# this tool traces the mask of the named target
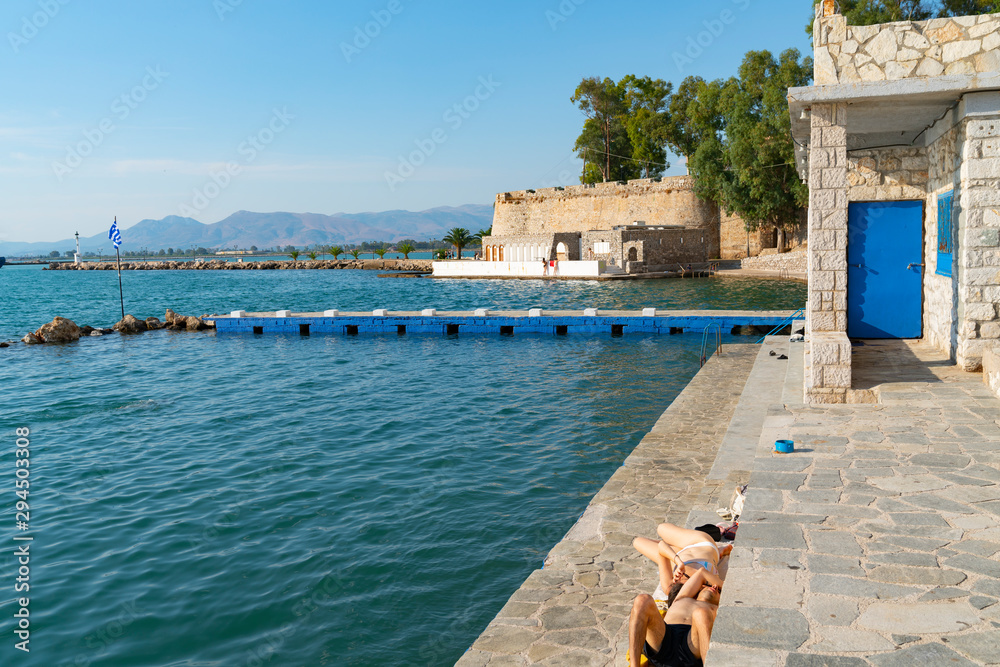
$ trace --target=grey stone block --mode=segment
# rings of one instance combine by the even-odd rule
[[[962,554],[950,558],[945,561],[945,564],[959,570],[971,572],[988,576],[996,579],[1000,579],[1000,562],[991,559],[987,559],[968,554]]]
[[[893,650],[895,646],[879,634],[873,632],[843,627],[819,627],[818,632],[819,641],[810,645],[810,651],[837,653],[868,653]]]
[[[725,604],[735,604],[744,607],[778,607],[783,608],[799,606],[803,600],[804,586],[796,581],[796,571],[786,570],[743,571],[737,576],[727,580],[725,588]],[[775,596],[775,591],[782,591],[780,596]]]
[[[796,456],[793,458],[775,455],[773,458],[757,459],[754,463],[754,470],[765,472],[794,472],[799,473],[804,471],[812,465],[813,461],[812,457],[802,457]]]
[[[922,640],[922,637],[915,635],[893,634],[891,636],[893,642],[898,646],[900,646]]]
[[[794,524],[754,524],[742,523],[739,530],[738,542],[741,547],[760,548],[770,547],[774,548],[805,549],[806,545],[801,526]]]
[[[818,595],[811,595],[806,606],[808,614],[817,624],[831,626],[850,626],[860,613],[858,603],[852,600],[834,596]]]
[[[761,567],[767,569],[794,570],[803,570],[801,559],[803,552],[798,550],[786,549],[762,549],[757,561]]]
[[[1000,552],[1000,543],[983,540],[964,540],[956,543],[950,546],[954,550],[977,555],[984,557],[989,558]]]
[[[843,531],[809,530],[808,535],[811,546],[811,553],[847,556],[861,556],[863,552],[854,535],[849,532]]]
[[[788,656],[785,663],[785,667],[865,667],[870,664],[861,658],[845,656],[830,656],[794,653]]]
[[[969,600],[970,604],[977,609],[981,610],[991,606],[997,603],[997,599],[985,596],[972,596]]]
[[[921,603],[881,602],[872,603],[861,615],[856,623],[859,627],[882,632],[895,632],[903,634],[917,634],[921,635],[958,632],[979,623],[979,617],[965,601],[947,601],[934,604]]]
[[[958,588],[947,587],[943,588],[935,588],[921,596],[917,601],[924,602],[930,602],[949,599],[954,599],[967,597],[971,594],[969,592]]]
[[[751,489],[757,488],[794,491],[800,487],[805,483],[806,475],[801,473],[753,472],[749,483]]]
[[[935,568],[939,566],[938,559],[932,554],[904,552],[894,552],[892,553],[877,553],[870,555],[867,559],[868,566],[873,567],[876,565],[902,565],[914,567],[929,568]]]
[[[987,631],[948,637],[943,637],[942,641],[967,657],[982,664],[996,663],[1000,658],[997,653],[1000,648],[1000,630],[995,629]]]
[[[907,549],[926,552],[932,552],[947,544],[952,540],[941,538],[932,538],[916,537],[900,535],[880,535],[875,542],[877,544],[886,544]]]
[[[892,599],[905,597],[921,591],[921,589],[912,587],[835,575],[815,575],[812,580],[810,587],[812,593],[846,596],[869,599]]]
[[[842,493],[836,489],[823,489],[819,490],[801,489],[793,493],[794,502],[805,504],[811,503],[827,505],[830,504],[837,504],[840,500]]]
[[[809,627],[808,622],[802,613],[794,610],[747,607],[722,607],[719,612],[713,630],[713,640],[722,643],[777,650],[795,650],[809,638]]]
[[[547,630],[557,630],[577,628],[592,627],[596,625],[596,616],[590,608],[583,606],[556,606],[545,610],[539,615],[543,627]]]
[[[915,512],[910,512],[906,513],[891,513],[889,516],[895,524],[902,526],[938,526],[950,528],[950,524],[938,514]]]
[[[855,577],[864,577],[865,573],[860,564],[858,558],[849,558],[827,555],[809,555],[807,558],[808,571],[812,574],[840,574]]]
[[[954,471],[960,470],[971,464],[971,459],[969,456],[948,454],[930,453],[918,454],[910,457],[909,462],[914,465],[924,466],[931,468],[945,468]]]
[[[975,513],[975,510],[966,505],[943,498],[933,493],[906,496],[906,501],[912,505],[918,507],[952,513],[961,514],[970,514]]]

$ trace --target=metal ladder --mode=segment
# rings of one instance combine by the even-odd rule
[[[706,326],[703,333],[703,338],[700,359],[700,367],[703,367],[707,362],[708,355],[707,353],[708,349],[709,335],[710,331],[714,327],[716,331],[716,347],[715,351],[720,357],[722,354],[722,340],[721,325],[715,321]]]

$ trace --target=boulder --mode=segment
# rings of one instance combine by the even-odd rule
[[[80,332],[80,336],[83,337],[90,336],[95,330],[94,328],[88,325],[81,328]]]
[[[6,348],[10,347],[10,344],[6,342],[0,342],[0,348]]]
[[[122,320],[115,324],[113,328],[121,334],[135,334],[145,332],[147,329],[145,322],[139,320],[129,313]]]
[[[44,340],[41,339],[33,333],[28,333],[21,339],[26,345],[43,344]]]
[[[55,317],[52,322],[45,324],[33,334],[45,343],[65,343],[77,341],[81,335],[81,330],[73,321],[60,317]]]
[[[145,320],[145,324],[148,330],[153,331],[165,328],[165,326],[158,318],[154,317],[150,317]]]
[[[201,318],[193,316],[186,317],[186,329],[189,331],[197,331],[202,330],[208,328]]]
[[[167,325],[172,324],[177,315],[172,309],[167,309],[165,315],[165,321]]]

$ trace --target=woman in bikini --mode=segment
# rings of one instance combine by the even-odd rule
[[[660,583],[658,592],[665,598],[667,592],[675,581],[683,583],[698,569],[704,570],[707,584],[721,587],[728,565],[728,557],[732,550],[732,545],[726,545],[720,549],[716,543],[716,537],[708,531],[721,535],[715,525],[707,524],[692,530],[669,523],[663,523],[658,526],[659,541],[637,536],[633,541],[633,546],[641,553],[657,564]],[[720,561],[724,566],[720,572]]]

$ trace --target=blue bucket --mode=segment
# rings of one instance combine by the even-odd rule
[[[794,450],[794,444],[792,440],[776,440],[775,445],[775,451],[778,453],[792,453]]]

